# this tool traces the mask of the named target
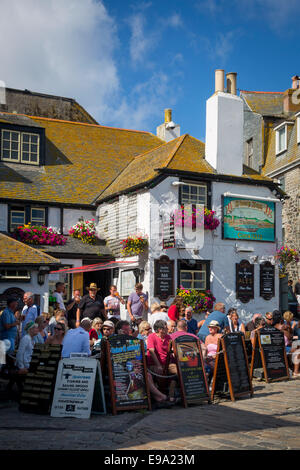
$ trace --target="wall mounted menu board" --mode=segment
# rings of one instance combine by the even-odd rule
[[[61,355],[62,345],[35,344],[30,365],[29,371],[26,376],[20,400],[20,411],[29,412],[33,412],[41,414],[48,414],[50,411],[55,385],[57,370]]]
[[[154,296],[159,298],[161,300],[168,300],[172,296],[174,296],[174,260],[170,260],[168,256],[161,256],[159,259],[154,261],[154,277],[155,281],[154,292]]]
[[[254,298],[254,265],[251,265],[248,260],[242,260],[240,263],[236,263],[236,298],[241,300],[244,304],[248,302]]]
[[[143,340],[137,339],[131,336],[125,335],[115,335],[105,341],[106,353],[106,360],[108,368],[108,374],[111,398],[112,412],[115,416],[118,410],[123,410],[143,408],[147,408],[151,411],[151,406],[150,393],[148,384],[146,363]]]
[[[172,341],[172,347],[176,360],[183,404],[186,408],[190,404],[198,404],[204,401],[210,401],[207,381],[204,366],[200,342],[197,338],[189,335],[182,335]]]
[[[236,398],[248,394],[253,395],[253,392],[251,380],[249,372],[248,361],[246,350],[244,336],[240,333],[227,333],[219,340],[218,349],[218,353],[216,359],[214,372],[212,392],[212,399],[216,392],[225,393],[229,391],[232,402]]]
[[[264,298],[266,300],[268,300],[275,296],[275,267],[271,263],[267,261],[260,265],[260,296]]]
[[[258,331],[258,339],[262,363],[264,371],[265,380],[268,382],[281,380],[289,378],[289,371],[285,347],[284,334],[283,332],[273,327],[264,327]]]

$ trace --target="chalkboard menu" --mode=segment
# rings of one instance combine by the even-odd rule
[[[254,298],[254,265],[251,265],[248,260],[242,260],[240,263],[236,263],[236,297],[242,301],[240,302],[246,303],[250,301],[250,300]]]
[[[51,406],[54,390],[58,365],[61,355],[62,345],[35,344],[29,369],[29,371],[26,376],[20,400],[20,411],[31,412],[42,414],[49,414]]]
[[[233,393],[236,397],[244,394],[253,393],[251,381],[249,373],[248,359],[243,335],[240,333],[229,333],[224,336],[223,341],[225,348],[225,355],[227,359],[230,375]]]
[[[178,375],[180,384],[183,404],[186,408],[188,404],[195,404],[202,403],[204,400],[209,401],[209,395],[207,382],[201,348],[199,340],[195,337],[188,335],[183,335],[176,338],[172,343],[172,347],[176,360],[178,371]]]
[[[258,337],[261,356],[264,371],[265,379],[268,382],[286,379],[289,379],[289,371],[285,347],[284,334],[283,332],[273,327],[264,327],[258,331]]]
[[[229,391],[232,401],[237,397],[247,394],[253,395],[253,391],[249,371],[248,361],[244,338],[242,334],[237,332],[225,334],[219,341],[218,353],[216,361],[214,373],[215,384],[213,387],[213,393],[220,391],[221,392],[225,393]],[[225,388],[228,383],[228,389]]]
[[[261,357],[259,344],[257,331],[255,334],[254,341],[252,349],[252,354],[250,370],[250,375],[252,379],[254,371],[256,369],[262,369],[263,367]]]
[[[174,296],[174,260],[170,260],[168,256],[161,256],[159,259],[154,261],[154,277],[155,281],[154,290],[154,296],[159,298],[161,300],[166,300],[173,296]]]
[[[266,262],[260,265],[260,296],[264,298],[266,300],[268,300],[275,296],[275,267],[270,262]]]
[[[131,336],[125,335],[116,335],[109,338],[105,341],[106,349],[106,358],[108,369],[108,374],[110,389],[112,409],[112,413],[116,414],[118,410],[122,410],[143,408],[147,408],[151,409],[150,393],[148,385],[146,364],[143,340],[137,339]]]

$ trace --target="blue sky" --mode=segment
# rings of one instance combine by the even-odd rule
[[[298,22],[300,11],[300,0],[262,0],[166,0],[162,1],[92,0],[25,0],[1,0],[0,23],[0,60],[1,66],[0,79],[5,82],[6,86],[72,97],[85,107],[101,124],[156,132],[156,126],[162,123],[164,108],[171,107],[173,111],[173,120],[181,126],[181,132],[205,140],[205,101],[214,92],[214,69],[219,68],[238,73],[237,85],[239,89],[262,91],[283,91],[291,86],[291,77],[296,74],[300,76]]]

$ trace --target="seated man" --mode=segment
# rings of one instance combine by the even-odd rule
[[[225,304],[221,302],[219,302],[215,304],[213,312],[209,314],[205,321],[201,327],[198,333],[198,336],[201,341],[205,342],[206,337],[210,334],[208,326],[211,321],[217,321],[220,327],[221,331],[227,328],[229,328],[229,324],[228,319],[225,313]]]
[[[176,322],[173,320],[168,320],[167,323],[167,333],[170,335],[176,331]],[[153,329],[153,326],[152,327]]]
[[[171,335],[171,339],[174,340],[180,336],[184,335],[191,336],[197,339],[200,339],[195,335],[193,334],[188,332],[188,328],[187,321],[185,320],[179,320],[177,324],[177,331],[172,334]],[[206,348],[204,344],[200,341],[201,348],[203,357],[205,360],[206,354]]]
[[[187,323],[187,330],[189,333],[197,335],[198,331],[199,331],[197,322],[193,317],[193,311],[192,307],[188,307],[186,308],[185,309],[185,319]]]
[[[157,320],[153,328],[155,333],[151,333],[148,337],[147,346],[147,363],[149,368],[154,372],[160,375],[164,375],[168,354],[169,348],[169,344],[171,340],[171,336],[167,332],[167,323],[162,320]],[[171,363],[169,364],[167,373],[171,375],[177,374],[177,368],[175,363],[174,365],[174,358],[171,357]],[[169,395],[170,402],[175,402],[174,394],[176,382],[173,379],[170,384]]]
[[[89,332],[92,325],[92,321],[88,318],[84,318],[80,323],[79,327],[75,329],[70,329],[65,336],[63,342],[62,357],[65,358],[70,357],[70,353],[86,353],[90,357],[91,353],[89,338]]]
[[[138,334],[138,330],[132,330],[132,329],[129,322],[126,320],[119,320],[115,327],[117,335],[118,334],[125,334],[127,335],[136,337]]]

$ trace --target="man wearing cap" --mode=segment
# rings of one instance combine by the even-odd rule
[[[92,319],[85,317],[80,323],[79,327],[75,329],[69,329],[63,340],[62,358],[69,358],[71,353],[86,353],[90,357],[91,353],[89,338],[89,332],[91,328],[92,324]]]
[[[83,299],[80,300],[76,314],[76,327],[79,327],[80,323],[80,318],[84,317],[88,317],[92,320],[97,317],[100,317],[103,321],[107,318],[106,316],[103,299],[103,298],[96,293],[100,290],[95,283],[91,283],[87,290],[90,292],[81,298]]]
[[[198,333],[198,336],[201,341],[205,342],[206,337],[210,334],[208,326],[211,321],[213,320],[217,321],[222,331],[225,327],[229,327],[229,324],[228,319],[225,313],[225,304],[220,302],[217,302],[214,307],[214,311],[211,313],[209,315],[201,327]]]
[[[15,346],[15,342],[17,335],[17,326],[19,322],[15,317],[15,313],[17,309],[18,303],[18,299],[11,297],[7,301],[7,306],[0,317],[0,339],[2,340],[6,339],[10,341],[10,349],[6,352],[10,353],[14,352]]]
[[[24,331],[25,335],[22,338],[20,342],[16,357],[16,365],[19,370],[19,374],[26,374],[29,368],[33,350],[35,342],[34,343],[34,338],[38,333],[38,326],[34,321],[29,321],[25,326]]]

